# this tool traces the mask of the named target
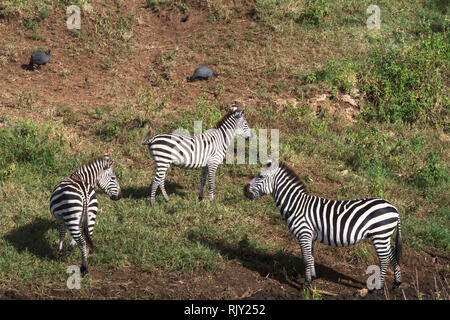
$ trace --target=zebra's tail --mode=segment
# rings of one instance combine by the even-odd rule
[[[398,218],[397,226],[396,243],[396,247],[395,251],[397,263],[401,262],[400,261],[402,248],[402,242],[401,229],[400,218]]]
[[[146,136],[142,142],[142,145],[148,145],[150,144],[152,139],[150,130],[149,130]]]
[[[88,222],[87,211],[88,210],[84,209],[82,215],[81,223],[82,231],[85,237],[86,243],[89,248],[89,251],[90,253],[94,251],[94,246],[91,238],[90,235],[88,227]]]

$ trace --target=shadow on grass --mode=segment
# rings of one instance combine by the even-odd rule
[[[45,239],[44,234],[50,229],[55,229],[59,230],[59,226],[56,221],[50,220],[51,219],[36,218],[34,221],[18,228],[3,236],[4,239],[9,242],[20,252],[27,251],[41,258],[50,259],[52,260],[57,258],[56,249],[56,243],[54,247]]]
[[[139,199],[146,198],[150,199],[150,185],[145,187],[122,187],[121,191],[122,193],[122,198]],[[170,194],[176,194],[181,196],[185,196],[185,192],[179,191],[180,189],[184,189],[184,187],[176,183],[165,181],[165,188],[170,198]],[[159,187],[155,196],[157,196],[161,194]]]
[[[233,246],[222,241],[213,241],[201,237],[190,235],[189,238],[192,241],[198,241],[209,248],[219,250],[221,255],[229,259],[236,259],[240,261],[244,267],[256,271],[263,277],[269,277],[282,283],[292,286],[298,290],[302,290],[302,286],[297,281],[299,274],[304,279],[305,270],[303,262],[301,258],[286,252],[280,251],[274,254],[268,253],[261,249],[255,248],[251,246]],[[366,285],[362,282],[329,268],[316,262],[315,266],[317,278],[322,278],[348,287],[360,289]],[[361,286],[346,283],[350,281],[356,284],[361,284]],[[346,280],[345,284],[339,280]]]

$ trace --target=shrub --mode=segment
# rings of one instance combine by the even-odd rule
[[[305,24],[318,25],[322,23],[325,17],[329,15],[329,10],[327,6],[323,0],[318,0],[314,1],[308,1],[306,9],[303,11],[297,19],[298,22]]]
[[[448,70],[449,52],[448,40],[443,34],[432,33],[422,38],[415,46],[403,49],[392,47],[383,52],[375,52],[371,57],[364,74],[362,74],[363,82],[362,88],[366,92],[370,105],[364,112],[365,118],[391,122],[415,122],[421,119],[426,119],[434,121],[440,121],[438,116],[442,111],[447,99],[443,82],[444,73]]]
[[[30,121],[24,121],[10,127],[0,130],[0,150],[3,150],[0,154],[0,167],[2,170],[0,173],[0,179],[5,178],[11,175],[16,171],[17,167],[30,167],[37,171],[45,174],[56,171],[66,167],[71,160],[65,156],[64,147],[67,142],[59,136],[54,135],[50,127],[39,127],[34,123]]]
[[[427,156],[425,160],[425,164],[423,168],[417,173],[413,175],[412,180],[415,185],[420,188],[434,187],[438,187],[448,183],[448,175],[444,166],[440,163],[440,159],[433,149]]]

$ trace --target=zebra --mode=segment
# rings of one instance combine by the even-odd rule
[[[197,168],[202,167],[199,199],[203,200],[203,191],[208,177],[209,191],[209,199],[212,201],[214,197],[215,174],[218,167],[223,161],[228,148],[233,141],[234,136],[238,135],[247,139],[251,137],[251,131],[244,117],[244,110],[239,110],[234,104],[230,111],[217,123],[215,128],[201,134],[190,135],[176,132],[159,134],[152,137],[149,131],[142,144],[147,145],[150,153],[155,162],[156,170],[156,174],[151,187],[151,204],[153,207],[158,186],[164,197],[165,201],[170,201],[164,186],[166,172],[171,164],[185,168]]]
[[[64,239],[67,227],[72,237],[68,252],[69,255],[76,243],[80,249],[82,254],[82,265],[80,270],[83,275],[88,274],[88,268],[87,257],[89,252],[93,252],[94,248],[92,241],[92,236],[96,218],[98,204],[95,193],[95,187],[98,186],[105,191],[112,200],[118,200],[121,196],[121,190],[117,179],[113,169],[114,161],[106,154],[102,157],[100,157],[84,165],[70,175],[66,177],[59,183],[55,187],[50,198],[50,211],[54,218],[60,223],[58,253],[62,253]]]
[[[304,287],[308,289],[316,275],[314,264],[313,240],[319,242],[338,247],[353,245],[365,238],[370,238],[376,250],[380,265],[380,278],[373,292],[377,292],[384,287],[384,279],[389,260],[394,268],[395,278],[394,289],[401,284],[401,274],[399,265],[401,253],[401,229],[398,211],[392,204],[385,200],[378,198],[368,198],[338,201],[325,199],[309,194],[305,186],[293,170],[283,163],[269,159],[258,175],[251,180],[244,188],[244,193],[247,198],[252,199],[267,194],[271,194],[292,235],[296,238],[300,245],[305,266],[306,276]],[[396,248],[392,245],[390,239],[397,227]]]

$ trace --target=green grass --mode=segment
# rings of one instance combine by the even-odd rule
[[[183,128],[193,133],[194,121],[202,121],[203,131],[213,127],[229,108],[228,99],[240,94],[249,98],[245,116],[252,129],[280,129],[280,157],[295,168],[313,194],[332,199],[348,199],[372,196],[385,197],[400,210],[405,248],[416,250],[426,248],[448,255],[450,222],[449,214],[448,109],[448,10],[440,1],[403,3],[399,1],[381,1],[382,29],[372,32],[365,28],[367,1],[330,1],[256,0],[227,7],[220,1],[168,1],[146,1],[150,10],[179,10],[183,13],[201,9],[208,13],[205,27],[187,39],[177,39],[177,46],[166,45],[152,55],[143,75],[148,83],[130,84],[119,73],[116,57],[125,52],[133,56],[132,44],[140,41],[133,32],[139,12],[126,13],[115,3],[116,14],[99,15],[95,10],[90,17],[91,26],[67,37],[72,51],[97,59],[95,68],[114,77],[114,89],[124,87],[127,96],[111,97],[105,94],[81,113],[68,104],[56,103],[50,113],[41,108],[39,91],[18,90],[11,105],[0,118],[0,261],[0,285],[6,287],[65,288],[67,266],[80,263],[80,253],[76,249],[69,258],[57,258],[58,227],[49,213],[48,202],[53,186],[83,163],[108,151],[116,162],[115,168],[124,197],[115,203],[99,190],[99,213],[93,239],[97,250],[88,260],[94,269],[113,271],[123,269],[161,273],[206,270],[212,273],[224,267],[224,260],[237,260],[245,266],[264,274],[298,280],[303,265],[287,244],[296,245],[269,196],[250,202],[242,195],[242,187],[259,169],[258,165],[221,165],[218,170],[214,202],[197,200],[201,170],[168,169],[167,184],[170,200],[167,204],[158,192],[155,207],[149,207],[149,187],[154,175],[154,164],[141,142],[149,128],[153,134]],[[2,2],[2,14],[20,16],[20,28],[44,34],[42,24],[51,24],[55,8],[62,10],[69,1],[20,1]],[[316,93],[350,94],[358,88],[363,96],[360,115],[355,123],[331,114],[325,106],[319,115],[311,113],[307,98]],[[186,63],[196,63],[204,58],[223,76],[198,85],[200,91],[187,92],[178,75]],[[371,263],[375,258],[364,244],[347,250],[352,263]],[[226,29],[236,17],[249,19],[245,30]],[[172,95],[175,89],[189,97],[189,103],[179,105]],[[293,97],[300,102],[279,106],[273,100]],[[7,60],[18,55],[13,45],[0,55]],[[305,294],[304,299],[321,299],[316,290]],[[85,280],[87,289],[96,285]],[[210,34],[212,28],[220,28],[220,32]],[[234,88],[234,81],[239,81],[241,88]],[[79,6],[88,2],[71,1]],[[87,75],[84,82],[90,86]]]

